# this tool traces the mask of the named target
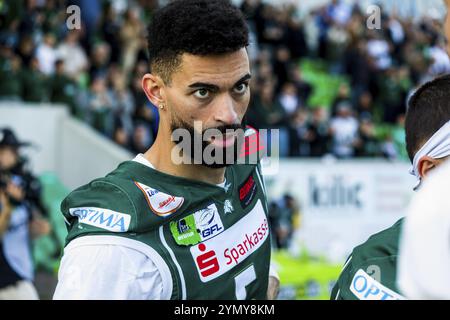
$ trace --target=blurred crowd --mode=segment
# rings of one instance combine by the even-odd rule
[[[397,16],[382,9],[380,29],[367,28],[365,9],[336,0],[309,12],[303,12],[300,0],[295,4],[274,6],[259,0],[245,0],[240,4],[251,29],[251,45],[248,50],[252,63],[252,97],[247,118],[247,123],[259,129],[280,129],[280,156],[315,157],[330,155],[340,158],[367,157],[405,158],[403,125],[406,99],[417,85],[438,74],[450,71],[450,63],[444,49],[445,41],[441,35],[441,21],[425,17],[419,21]],[[2,0],[0,7],[0,100],[63,103],[70,107],[71,113],[120,145],[135,153],[143,152],[150,147],[157,133],[158,121],[158,110],[149,102],[141,89],[141,78],[148,70],[145,32],[153,11],[161,5],[158,0],[80,0],[76,1],[52,0],[30,0],[24,1]],[[329,76],[342,76],[347,80],[340,83],[330,105],[318,105],[310,103],[317,86],[306,79],[300,66],[304,60],[324,65]],[[81,8],[82,29],[68,30],[66,9],[73,3]]]

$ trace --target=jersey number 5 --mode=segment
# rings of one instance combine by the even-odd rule
[[[253,264],[247,268],[237,275],[235,277],[235,292],[237,300],[245,300],[247,296],[246,287],[248,285],[255,280],[256,280],[256,273]]]

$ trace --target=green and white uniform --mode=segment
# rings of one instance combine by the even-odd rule
[[[356,247],[348,259],[338,280],[332,291],[331,299],[338,300],[392,300],[403,299],[397,287],[397,264],[400,232],[402,228],[403,220],[402,218],[391,227],[370,237],[366,242]]]
[[[73,191],[63,202],[61,207],[69,232],[59,275],[59,280],[54,299],[74,298],[78,299],[95,298],[129,299],[144,298],[179,299],[266,299],[271,252],[266,195],[260,165],[233,165],[226,168],[224,186],[219,186],[164,174],[144,164],[145,158],[137,156],[136,161],[126,161],[111,173]],[[109,254],[113,247],[119,247],[124,253]],[[96,253],[86,254],[93,245],[100,249]],[[151,291],[158,287],[161,293],[156,295]],[[140,281],[149,274],[149,280]],[[86,277],[90,279],[89,284],[85,284]],[[151,267],[145,260],[151,260]],[[96,277],[88,277],[93,272]],[[120,270],[127,273],[125,277]],[[147,291],[149,295],[141,295]]]

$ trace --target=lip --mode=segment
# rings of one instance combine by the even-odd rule
[[[212,144],[217,147],[219,147],[226,148],[231,146],[234,145],[234,144],[236,140],[236,134],[232,133],[233,134],[225,134],[218,137],[214,137],[214,135],[211,139],[211,144]]]

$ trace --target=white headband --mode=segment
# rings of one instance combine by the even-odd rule
[[[417,180],[414,190],[418,189],[421,183],[421,178],[418,166],[419,162],[424,156],[428,156],[435,159],[443,158],[450,155],[450,121],[449,121],[441,127],[421,148],[415,155],[413,160],[413,164],[409,171],[410,174],[416,176]]]

